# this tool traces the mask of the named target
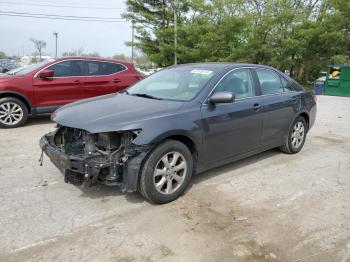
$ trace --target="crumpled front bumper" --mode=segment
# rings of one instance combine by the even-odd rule
[[[99,182],[99,176],[102,169],[110,166],[109,163],[105,163],[99,157],[86,155],[71,155],[67,154],[57,147],[53,145],[54,132],[44,135],[40,140],[40,147],[44,153],[48,156],[52,163],[64,174],[65,182],[78,186],[83,185],[90,186],[98,182]],[[143,161],[147,154],[150,148],[146,147],[136,154],[129,158],[127,162],[121,167],[122,171],[120,184],[112,184],[118,186],[125,192],[133,192],[137,190],[138,186],[138,178]]]
[[[74,184],[75,185],[82,185],[84,182],[90,184],[96,182],[100,169],[95,166],[96,163],[87,157],[79,156],[75,156],[69,155],[65,153],[60,149],[56,147],[51,145],[49,141],[51,139],[50,135],[55,135],[50,133],[40,138],[40,146],[44,153],[49,157],[51,161],[65,176],[65,182]]]

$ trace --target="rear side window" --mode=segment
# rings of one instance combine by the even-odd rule
[[[120,72],[126,69],[126,67],[125,66],[121,64],[105,62],[95,61],[87,61],[87,75],[89,76],[93,76],[110,75],[115,73]]]
[[[281,78],[281,79],[284,91],[285,92],[295,91],[294,87],[290,84],[292,83],[290,83],[282,77]]]
[[[289,79],[292,84],[295,91],[305,91],[303,87],[297,82],[294,80],[294,79],[290,78]]]
[[[83,61],[77,60],[67,60],[69,61],[64,61],[53,65],[47,68],[48,69],[54,71],[54,77],[63,77],[82,76],[83,74]]]
[[[261,87],[262,95],[273,94],[279,93],[283,92],[283,86],[280,78],[276,74],[269,70],[260,69],[256,69],[257,74],[259,81]]]

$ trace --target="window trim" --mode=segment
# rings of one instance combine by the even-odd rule
[[[33,78],[39,78],[38,76],[40,73],[41,72],[52,66],[57,64],[60,63],[68,61],[81,61],[85,62],[86,61],[103,62],[116,64],[121,65],[124,67],[124,70],[112,74],[106,75],[95,75],[77,76],[71,76],[55,77],[55,76],[50,79],[70,78],[73,77],[79,78],[82,77],[103,77],[110,76],[121,73],[128,70],[129,68],[125,65],[121,63],[109,61],[99,60],[81,59],[65,59],[67,60],[63,60],[57,61],[51,64],[46,66],[40,70],[35,74]]]

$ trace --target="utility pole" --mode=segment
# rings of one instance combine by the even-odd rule
[[[132,59],[132,63],[134,63],[134,36],[135,26],[135,22],[136,21],[132,20],[132,55],[131,53]]]
[[[58,37],[58,33],[57,32],[53,32],[53,34],[55,37],[55,57],[57,57],[57,49]]]
[[[174,11],[174,64],[177,65],[177,14],[178,0],[174,0],[174,9],[173,7]]]

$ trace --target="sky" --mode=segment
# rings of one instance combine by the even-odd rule
[[[17,55],[21,56],[34,54],[35,50],[33,43],[28,39],[33,38],[45,41],[47,45],[42,54],[54,56],[55,52],[55,39],[53,32],[58,32],[58,56],[67,51],[77,50],[83,48],[85,53],[97,52],[102,56],[110,57],[116,54],[123,54],[131,56],[131,48],[126,46],[125,42],[131,40],[131,24],[125,21],[108,23],[104,22],[53,20],[49,19],[38,19],[30,17],[21,17],[1,15],[1,13],[16,12],[11,14],[25,13],[67,16],[92,17],[114,18],[118,19],[125,10],[125,0],[64,0],[60,1],[50,0],[0,0],[0,50],[5,52],[8,56]],[[59,5],[64,7],[54,7]]]

